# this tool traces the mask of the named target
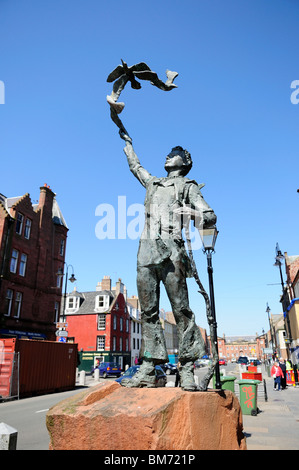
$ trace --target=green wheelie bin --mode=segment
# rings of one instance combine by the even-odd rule
[[[240,394],[239,400],[240,402],[242,413],[245,415],[249,415],[256,416],[258,411],[257,404],[257,385],[261,382],[258,380],[243,379],[238,381]]]
[[[235,392],[234,383],[236,379],[236,377],[234,376],[221,376],[220,378],[221,384],[221,388],[224,390],[229,390],[233,392],[233,393]]]

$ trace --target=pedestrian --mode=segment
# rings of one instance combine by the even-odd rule
[[[271,369],[271,375],[274,379],[274,390],[276,390],[276,384],[277,386],[277,391],[280,391],[281,389],[281,377],[283,377],[283,373],[279,365],[279,363],[280,362],[276,361],[275,362]]]
[[[285,360],[281,357],[279,361],[279,365],[283,373],[283,377],[281,377],[281,384],[282,390],[286,389],[287,386],[286,381],[286,365]]]
[[[179,370],[181,366],[179,361],[177,364],[176,375],[175,383],[175,387],[178,387],[180,384],[180,375]]]

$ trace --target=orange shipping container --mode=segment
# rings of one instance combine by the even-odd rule
[[[75,388],[77,360],[77,344],[36,340],[9,338],[0,338],[4,343],[4,351],[9,349],[11,351],[13,346],[14,352],[19,352],[19,396],[22,397],[71,390]]]

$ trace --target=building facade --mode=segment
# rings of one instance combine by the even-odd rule
[[[286,327],[286,339],[291,359],[293,363],[299,365],[299,255],[289,256],[286,251],[284,255],[287,280],[286,284],[289,296],[289,302],[283,313]]]
[[[66,295],[66,307],[64,312],[61,308],[61,320],[65,320],[67,324],[66,329],[69,342],[74,342],[78,344],[78,351],[81,351],[81,365],[84,370],[90,371],[97,361],[102,362],[117,362],[124,370],[127,365],[131,365],[130,344],[130,318],[126,303],[126,292],[124,284],[119,279],[114,288],[111,285],[111,280],[109,276],[105,276],[102,281],[97,286],[95,291],[87,292],[77,292],[76,290]]]
[[[40,188],[40,195],[38,204],[32,204],[29,193],[19,197],[6,197],[0,194],[0,335],[4,337],[18,337],[38,339],[55,340],[56,324],[59,314],[62,291],[61,286],[64,269],[66,244],[68,228],[59,207],[54,192],[46,185]]]
[[[224,358],[229,361],[236,360],[241,356],[246,356],[251,358],[262,359],[263,357],[263,350],[266,344],[265,335],[258,336],[257,334],[254,336],[228,336],[218,337],[218,348],[219,358]],[[210,337],[208,337],[209,341],[210,343]],[[211,344],[210,346],[210,352],[211,350]]]
[[[127,307],[130,317],[130,341],[131,361],[131,365],[134,365],[138,363],[140,359],[141,337],[142,337],[141,332],[141,316],[139,300],[137,296],[133,296],[127,299]]]

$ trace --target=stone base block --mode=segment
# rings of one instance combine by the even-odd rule
[[[242,413],[238,399],[231,391],[225,390],[221,391],[209,390],[205,392],[187,392],[177,388],[157,388],[151,389],[127,388],[120,386],[116,381],[108,384],[100,384],[59,403],[50,409],[47,415],[46,422],[50,437],[50,449],[55,450],[207,450],[246,450],[246,439],[243,434]]]

